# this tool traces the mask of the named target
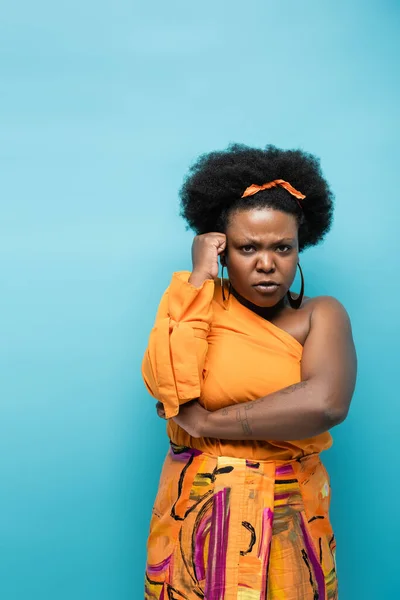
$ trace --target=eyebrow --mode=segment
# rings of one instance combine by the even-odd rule
[[[244,237],[238,242],[241,244],[250,244],[248,243],[258,244],[262,243],[260,239],[248,237]],[[296,239],[289,237],[285,237],[287,238],[282,238],[275,240],[270,243],[273,245],[280,244],[286,242],[294,243]]]

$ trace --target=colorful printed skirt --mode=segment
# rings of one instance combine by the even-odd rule
[[[186,447],[172,445],[164,464],[150,526],[144,600],[338,600],[335,558],[335,539],[329,519],[330,487],[328,475],[317,453],[285,464],[263,460],[258,462],[228,457],[214,457]]]

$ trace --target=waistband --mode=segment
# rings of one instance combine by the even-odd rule
[[[266,464],[273,464],[280,467],[293,464],[303,464],[309,462],[320,461],[320,453],[316,452],[307,454],[297,458],[289,460],[259,459],[240,459],[224,455],[212,454],[186,446],[180,446],[170,441],[170,451],[174,456],[183,455],[195,457],[200,456],[204,456],[215,459],[231,459],[235,461],[244,461],[249,468]]]

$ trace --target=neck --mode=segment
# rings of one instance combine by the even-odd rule
[[[261,307],[253,303],[242,296],[231,286],[231,292],[240,303],[260,316],[267,320],[271,320],[279,314],[286,305],[287,307],[286,294],[278,303],[271,307]]]

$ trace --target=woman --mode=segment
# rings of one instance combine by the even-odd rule
[[[171,444],[164,466],[150,524],[145,599],[267,600],[337,600],[337,583],[334,534],[329,520],[330,482],[319,455],[333,443],[329,430],[346,418],[355,385],[357,362],[348,315],[340,302],[330,296],[306,297],[298,253],[321,241],[331,226],[333,208],[331,191],[320,170],[318,159],[302,151],[285,151],[269,145],[263,150],[233,144],[227,150],[202,156],[191,169],[181,191],[182,215],[196,234],[192,248],[192,272],[175,272],[160,304],[141,370],[148,390],[158,400],[157,413],[168,420],[167,431]],[[298,265],[302,280],[300,295],[289,292]],[[218,259],[230,278],[218,280]]]

